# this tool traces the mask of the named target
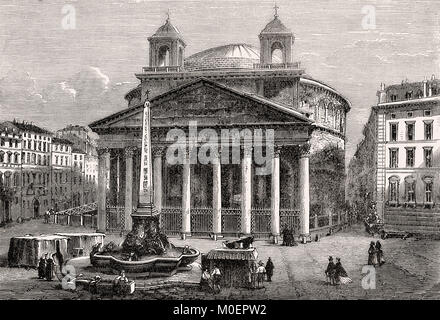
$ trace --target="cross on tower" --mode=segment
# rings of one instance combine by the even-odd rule
[[[275,13],[274,17],[278,17],[278,10],[279,8],[275,2],[275,6],[273,7],[275,11]]]
[[[170,19],[170,9],[168,9],[167,12],[167,21],[171,20]]]

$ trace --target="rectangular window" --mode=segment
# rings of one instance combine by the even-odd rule
[[[407,167],[414,167],[415,157],[415,148],[407,148],[406,151],[406,163]]]
[[[412,118],[413,116],[413,112],[408,112],[407,115],[408,118]]]
[[[389,197],[390,202],[397,202],[398,200],[398,182],[396,181],[390,181],[389,189],[390,199]]]
[[[396,118],[396,114],[394,113],[391,114],[391,119],[395,119]]]
[[[391,149],[390,150],[390,168],[398,168],[398,149],[393,148]]]
[[[425,140],[432,140],[432,132],[433,130],[432,121],[426,121],[424,122]]]
[[[425,185],[425,202],[428,203],[432,203],[432,182],[426,182]]]
[[[398,133],[398,124],[396,123],[391,123],[390,126],[390,140],[393,141],[397,141]]]
[[[412,122],[407,122],[407,140],[409,141],[413,141],[414,139],[415,134],[414,129],[414,123]]]
[[[425,166],[428,168],[432,167],[432,148],[424,148],[424,156]]]
[[[424,110],[424,116],[431,116],[431,110]]]

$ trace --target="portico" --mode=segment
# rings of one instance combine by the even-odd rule
[[[154,204],[160,213],[162,227],[166,233],[180,235],[184,238],[190,236],[211,235],[215,238],[223,235],[252,234],[259,237],[272,237],[276,243],[283,226],[290,226],[298,235],[309,236],[309,142],[312,129],[311,121],[300,113],[276,103],[241,93],[205,79],[201,79],[172,90],[151,100],[152,126]],[[124,110],[90,125],[93,131],[99,133],[98,224],[100,230],[131,229],[131,213],[137,208],[138,196],[141,137],[141,124],[142,104]],[[206,130],[218,138],[218,144],[210,148],[205,140]],[[178,162],[170,155],[174,149],[182,152]],[[183,133],[184,140],[170,133]],[[190,122],[197,122],[197,128],[190,127]],[[200,158],[208,154],[208,162]],[[269,139],[269,132],[273,132],[273,140]]]

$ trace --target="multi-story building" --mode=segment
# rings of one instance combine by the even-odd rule
[[[66,209],[72,206],[72,147],[73,143],[70,140],[54,137],[52,141],[51,170],[51,189],[52,201],[51,205],[56,211]]]
[[[87,127],[75,125],[70,125],[65,128],[58,131],[57,135],[71,141],[73,145],[74,152],[72,154],[72,172],[73,176],[72,185],[72,194],[73,204],[82,203],[90,203],[96,201],[97,187],[97,174],[98,160],[96,148],[96,135]]]
[[[48,209],[62,210],[96,201],[97,167],[96,142],[86,134],[91,130],[86,128],[77,126],[69,126],[70,130],[56,136],[51,132],[47,130],[28,122],[19,122],[14,120],[0,123],[0,223],[20,219],[27,219],[39,217]]]
[[[22,159],[22,165],[21,169],[22,177],[22,185],[21,196],[22,200],[21,217],[26,218],[40,217],[45,211],[51,207],[50,181],[50,158],[51,152],[50,148],[53,134],[49,131],[31,123],[14,121],[13,125],[17,127],[22,134],[22,147],[21,151]]]
[[[377,105],[372,108],[370,119],[370,126],[375,128],[375,135],[366,135],[367,142],[370,146],[374,144],[372,157],[376,160],[368,165],[369,173],[375,175],[374,197],[377,204],[377,211],[389,228],[401,229],[410,232],[440,232],[440,228],[433,213],[439,211],[438,206],[440,202],[440,160],[439,155],[440,145],[440,83],[434,76],[429,80],[413,83],[405,81],[398,85],[387,86],[383,85],[378,93],[379,100]]]
[[[7,222],[17,219],[18,217],[17,213],[21,211],[21,185],[20,181],[21,163],[21,150],[22,136],[20,131],[16,128],[12,122],[7,121],[7,122],[0,123],[0,223]]]

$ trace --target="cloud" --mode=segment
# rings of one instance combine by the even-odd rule
[[[47,85],[40,89],[37,80],[26,71],[10,71],[4,78],[0,79],[0,104],[1,120],[10,120],[14,117],[24,120],[31,121],[54,130],[69,124],[77,124],[86,125],[94,120],[126,107],[126,103],[123,97],[128,90],[136,85],[131,82],[118,82],[113,84],[108,76],[97,67],[87,66],[71,77],[62,81],[56,81]]]

